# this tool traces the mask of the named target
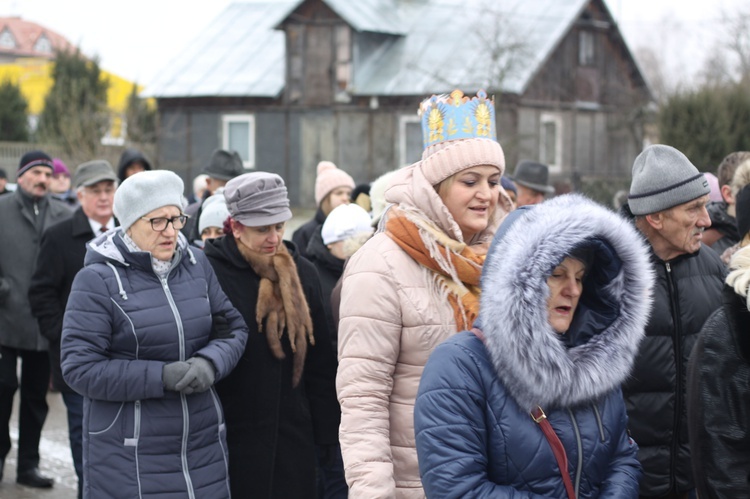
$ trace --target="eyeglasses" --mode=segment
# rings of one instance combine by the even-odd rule
[[[151,223],[151,228],[155,231],[160,232],[165,231],[167,227],[170,222],[175,230],[180,230],[184,227],[189,216],[183,214],[178,216],[170,218],[160,217],[154,218],[150,218],[142,217],[140,218],[147,221]]]

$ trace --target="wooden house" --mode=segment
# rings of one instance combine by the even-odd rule
[[[422,137],[416,109],[425,97],[458,89],[471,96],[480,88],[495,96],[498,138],[506,153],[507,172],[511,173],[519,159],[533,159],[549,164],[552,178],[575,186],[582,177],[628,177],[633,160],[642,148],[642,110],[650,101],[650,91],[604,0],[258,0],[232,4],[166,67],[146,92],[158,100],[160,120],[158,163],[179,173],[187,180],[198,174],[215,148],[236,149],[248,168],[276,172],[286,179],[294,206],[312,206],[316,164],[330,159],[360,182],[370,181],[385,172],[419,160],[422,149]]]

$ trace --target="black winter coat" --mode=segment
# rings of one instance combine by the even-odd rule
[[[343,273],[345,261],[333,255],[324,244],[322,239],[320,227],[313,232],[307,248],[307,256],[316,268],[319,275],[323,298],[323,304],[332,338],[334,352],[337,352],[337,331],[338,325],[334,318],[331,299],[333,290]]]
[[[630,421],[631,434],[639,446],[639,461],[643,464],[644,476],[640,484],[640,495],[645,496],[663,496],[671,491],[683,493],[693,488],[686,410],[686,380],[688,359],[701,328],[710,315],[720,306],[725,267],[716,253],[709,248],[704,247],[695,254],[682,255],[665,263],[652,253],[651,259],[656,278],[653,293],[654,302],[649,320],[631,376],[622,388]]]
[[[725,286],[723,293],[723,305],[709,319],[703,327],[690,359],[688,379],[688,418],[694,476],[697,490],[701,499],[746,497],[750,488],[750,431],[748,424],[750,417],[750,312],[747,307],[746,298],[736,294],[732,288]]]
[[[35,271],[32,277],[29,294],[32,313],[37,320],[41,334],[49,340],[49,352],[53,385],[59,391],[69,393],[73,391],[62,378],[60,362],[60,342],[64,314],[73,281],[78,272],[83,266],[86,253],[86,243],[94,238],[90,223],[80,206],[74,213],[72,217],[50,227],[43,233]]]
[[[307,249],[312,235],[316,230],[320,231],[322,224],[326,221],[326,216],[320,207],[318,208],[313,219],[312,219],[296,229],[292,235],[292,240],[301,256],[307,257]]]
[[[292,353],[286,334],[282,340],[287,359],[277,360],[270,351],[265,335],[258,331],[255,316],[260,279],[240,253],[233,238],[225,236],[206,243],[205,252],[225,293],[247,322],[250,332],[244,354],[231,374],[216,385],[225,413],[229,451],[229,467],[232,496],[239,498],[316,498],[316,476],[315,445],[337,444],[340,410],[335,391],[336,360],[332,352],[316,269],[309,261],[296,255],[293,243],[287,243],[288,250],[294,257],[300,279],[311,313],[316,345],[309,347],[302,380],[296,388],[292,388]]]
[[[740,237],[736,223],[736,218],[731,216],[727,212],[727,203],[723,202],[713,202],[708,205],[707,208],[711,221],[711,229],[714,229],[724,235],[714,243],[711,247],[719,256],[728,248],[739,242]]]

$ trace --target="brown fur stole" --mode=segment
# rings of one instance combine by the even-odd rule
[[[256,319],[259,332],[265,332],[269,348],[277,359],[284,359],[285,355],[281,344],[281,337],[286,330],[294,356],[292,385],[296,387],[301,378],[307,350],[307,340],[311,345],[315,344],[309,308],[298,276],[296,264],[282,242],[275,255],[268,257],[261,256],[253,252],[238,239],[236,239],[237,246],[241,254],[260,278],[260,283],[256,308]]]

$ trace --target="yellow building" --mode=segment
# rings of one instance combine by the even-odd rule
[[[52,74],[54,63],[54,50],[75,50],[75,47],[60,35],[35,23],[23,20],[18,17],[0,18],[0,82],[8,80],[19,85],[22,93],[29,103],[28,113],[32,116],[38,116],[44,107],[44,101],[53,84]],[[107,101],[111,116],[111,129],[104,141],[115,144],[124,142],[123,124],[129,98],[134,83],[101,69],[102,78],[109,80]],[[143,89],[139,85],[138,92]]]

